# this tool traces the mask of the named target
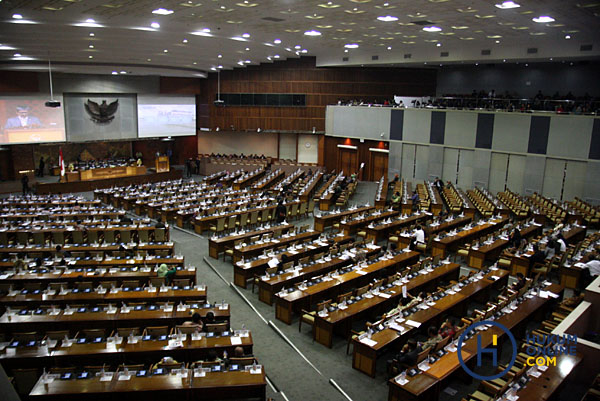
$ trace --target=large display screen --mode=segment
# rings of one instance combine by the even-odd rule
[[[6,96],[0,98],[0,144],[38,143],[49,142],[60,142],[65,141],[65,135],[64,112],[62,105],[62,96],[55,96],[55,100],[61,101],[61,107],[55,108],[45,107],[45,102],[49,100],[48,97],[36,96]]]
[[[187,136],[196,135],[196,106],[194,97],[156,97],[138,96],[137,114],[138,118],[138,134],[139,138],[158,137],[181,136]]]

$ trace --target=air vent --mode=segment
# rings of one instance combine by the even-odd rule
[[[536,54],[538,52],[538,48],[528,48],[527,50],[527,54]]]
[[[416,25],[423,26],[434,25],[434,23],[430,21],[425,20],[421,20],[419,21],[411,21],[411,23]]]
[[[491,50],[489,49],[483,49],[485,50],[481,50],[481,55],[482,55],[486,56],[491,55]]]
[[[348,62],[349,60],[349,58],[347,57],[343,57],[342,60],[344,62]]]
[[[412,56],[412,54],[404,54],[404,59],[410,59]]]
[[[378,60],[380,58],[376,55],[375,55],[370,59],[374,60]]]
[[[589,44],[587,45],[581,45],[580,47],[580,51],[591,51],[593,47],[593,45]]]
[[[449,52],[445,51],[446,52],[441,52],[440,55],[440,57],[447,57],[449,56]]]
[[[280,22],[285,21],[284,19],[273,17],[263,17],[262,20],[273,22]]]

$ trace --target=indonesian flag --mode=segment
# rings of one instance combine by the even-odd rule
[[[65,165],[62,150],[62,148],[59,148],[59,163],[61,177],[65,175]]]

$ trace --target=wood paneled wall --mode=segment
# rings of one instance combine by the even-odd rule
[[[0,93],[5,94],[12,94],[35,93],[40,91],[38,77],[38,73],[34,72],[8,71],[2,70],[0,73]],[[45,90],[49,90],[49,88],[45,88]]]
[[[210,119],[200,119],[200,126],[214,129],[218,127],[222,130],[254,130],[258,128],[270,130],[299,132],[316,130],[325,131],[325,109],[327,105],[336,104],[339,99],[361,99],[368,101],[391,99],[396,95],[416,96],[425,95],[434,95],[436,86],[436,71],[431,69],[373,68],[352,68],[348,67],[332,68],[316,68],[315,57],[303,57],[272,63],[221,72],[221,93],[261,93],[306,94],[306,107],[280,107],[246,106],[217,107],[213,105],[217,92],[217,74],[212,72],[204,83],[198,103],[209,110]]]
[[[370,164],[372,160],[370,153],[369,148],[389,149],[389,143],[385,141],[364,140],[363,142],[357,139],[323,136],[319,144],[319,164],[324,165],[327,171],[337,170],[340,163],[341,152],[337,145],[339,144],[357,146],[358,166],[364,162],[364,167],[360,179],[374,181],[382,177],[372,177],[374,170]]]

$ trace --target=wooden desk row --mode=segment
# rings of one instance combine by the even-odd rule
[[[320,214],[314,216],[314,229],[321,232],[325,231],[326,228],[331,226],[335,223],[339,222],[346,217],[356,213],[369,213],[376,208],[372,206],[362,206],[364,207],[351,208],[343,211],[326,213],[321,212]]]
[[[432,243],[432,256],[440,255],[441,258],[445,258],[450,251],[456,251],[460,246],[464,244],[498,229],[504,226],[508,220],[507,218],[504,218],[487,221],[488,222],[481,221],[473,227],[467,230],[462,230],[455,235],[451,236],[447,236],[441,239],[434,239]]]
[[[183,256],[169,256],[167,257],[153,256],[149,256],[139,258],[135,257],[130,258],[126,257],[124,258],[120,257],[112,258],[108,257],[102,260],[94,259],[96,258],[65,258],[66,266],[85,267],[104,267],[109,268],[113,266],[127,266],[136,265],[140,266],[165,264],[170,265],[184,265],[184,260]],[[61,261],[56,259],[48,261],[44,261],[43,267],[49,268],[61,266]],[[0,268],[12,268],[14,265],[14,261],[5,259],[0,261]]]

